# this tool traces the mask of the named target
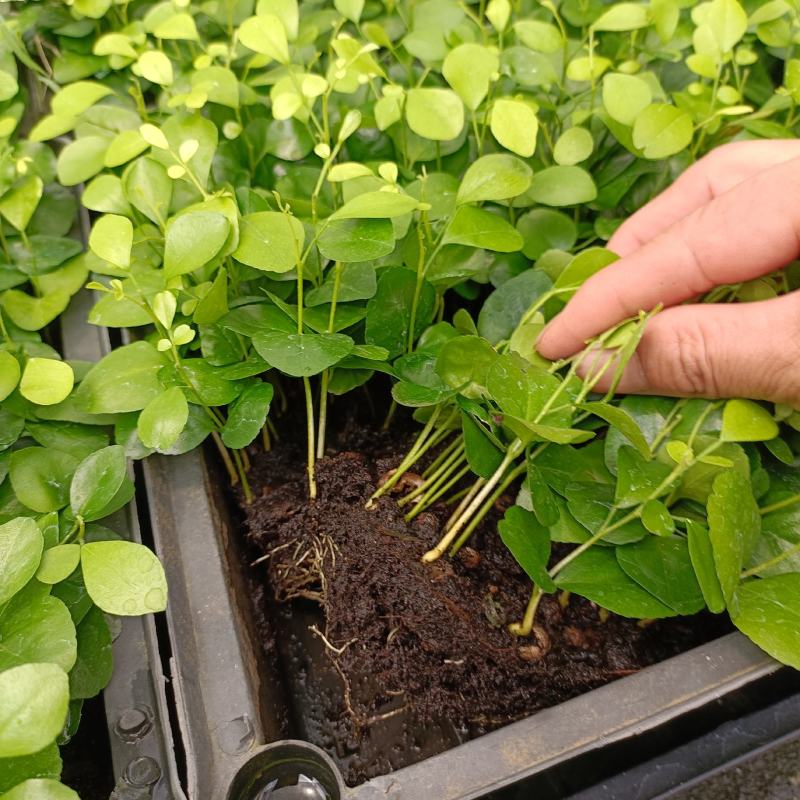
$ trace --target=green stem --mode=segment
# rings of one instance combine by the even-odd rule
[[[223,461],[232,486],[235,486],[239,480],[239,476],[237,472],[228,450],[223,443],[219,434],[217,431],[212,431],[212,437]]]
[[[233,454],[235,465],[243,490],[246,504],[250,505],[253,498],[252,493],[246,473],[241,454],[238,450],[233,450]]]
[[[453,451],[428,480],[423,481],[411,492],[398,501],[399,506],[407,505],[422,495],[422,497],[417,504],[424,503],[429,494],[437,490],[446,479],[459,467],[459,463],[464,459],[463,447]]]
[[[790,507],[800,502],[800,493],[799,493],[766,506],[759,509],[761,515],[764,515]]]
[[[307,429],[307,469],[310,499],[315,499],[317,495],[317,488],[315,478],[314,420],[313,397],[310,381],[308,377],[304,376],[303,381],[306,407]]]
[[[543,593],[538,586],[534,585],[523,619],[520,623],[512,623],[509,627],[509,631],[514,635],[522,637],[530,635],[533,628],[536,612]]]
[[[419,514],[435,503],[465,476],[471,471],[469,465],[464,465],[461,469],[450,477],[450,479],[431,495],[422,499],[405,517],[406,521],[411,521]]]
[[[753,576],[764,570],[772,567],[783,561],[787,558],[800,552],[800,543],[797,543],[780,554],[741,573],[740,578],[743,579]]]
[[[328,388],[331,371],[327,369],[322,373],[320,391],[320,408],[317,441],[317,459],[321,459],[325,453],[325,447],[328,401]],[[328,327],[328,333],[333,333],[335,326],[335,316],[341,280],[342,262],[334,262],[334,283]]]

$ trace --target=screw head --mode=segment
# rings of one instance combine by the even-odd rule
[[[123,711],[120,715],[115,726],[118,736],[124,740],[130,742],[136,741],[146,735],[152,729],[152,720],[148,709],[140,707],[131,707]]]
[[[134,787],[144,788],[155,784],[161,776],[161,770],[157,761],[147,756],[143,756],[134,759],[129,762],[125,770],[124,777],[125,781]]]

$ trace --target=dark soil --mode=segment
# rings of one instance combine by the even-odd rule
[[[719,633],[719,623],[706,617],[642,624],[604,613],[583,598],[544,597],[536,619],[543,630],[537,638],[515,639],[506,626],[522,617],[531,585],[496,534],[496,522],[514,496],[503,497],[459,557],[425,565],[419,557],[437,541],[450,509],[442,505],[406,524],[394,497],[383,497],[371,511],[364,508],[380,477],[400,461],[410,440],[349,424],[334,439],[331,455],[317,464],[318,499],[308,503],[303,451],[288,444],[253,457],[252,479],[255,501],[245,509],[247,545],[258,581],[269,588],[262,596],[264,646],[274,653],[276,619],[278,643],[300,733],[329,750],[339,762],[350,785],[417,760],[623,676],[708,640]],[[537,645],[547,652],[540,658]]]

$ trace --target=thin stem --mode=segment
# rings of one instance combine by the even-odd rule
[[[458,519],[477,494],[486,483],[486,479],[481,477],[477,479],[469,489],[465,493],[459,504],[453,512],[445,525],[445,529],[450,528],[454,521]]]
[[[773,567],[787,558],[800,552],[800,543],[797,543],[773,558],[759,564],[741,573],[740,579],[751,577],[766,569]]]
[[[800,493],[798,493],[782,500],[773,503],[767,506],[765,506],[759,509],[760,514],[764,515],[790,507],[800,502]]]
[[[325,446],[328,400],[328,388],[331,371],[327,369],[322,374],[320,392],[320,407],[317,442],[317,458],[321,459],[325,453]],[[342,264],[337,261],[334,265],[334,284],[328,326],[328,333],[333,333],[335,328],[335,316],[341,280]]]
[[[310,381],[308,377],[304,375],[303,380],[306,406],[307,428],[307,469],[309,489],[309,496],[312,500],[316,498],[317,494],[317,489],[314,472],[315,468],[314,429],[314,420],[313,397]]]
[[[218,431],[212,431],[212,437],[217,447],[226,469],[232,486],[234,486],[239,482],[239,477],[229,452],[222,441]]]
[[[411,521],[419,514],[436,502],[464,477],[471,470],[468,465],[464,465],[461,470],[452,475],[449,480],[431,495],[427,499],[423,498],[405,517],[406,521]]]
[[[415,500],[422,495],[422,497],[417,501],[417,505],[422,504],[427,505],[426,499],[431,493],[435,492],[452,473],[459,468],[460,462],[464,460],[464,452],[462,447],[453,451],[444,462],[429,479],[423,482],[407,495],[402,498],[398,503],[399,506],[406,505]]]
[[[520,636],[528,636],[532,631],[537,609],[543,593],[539,587],[534,585],[523,619],[520,623],[513,623],[509,626],[509,630],[513,635]]]
[[[242,457],[242,453],[238,450],[234,450],[233,453],[234,460],[237,471],[242,484],[246,504],[250,505],[253,499],[252,492],[247,479],[246,473]]]

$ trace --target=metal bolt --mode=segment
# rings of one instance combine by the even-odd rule
[[[151,716],[148,709],[140,707],[132,707],[123,711],[118,719],[116,726],[116,732],[122,739],[128,742],[133,742],[139,740],[151,730],[152,726]]]
[[[129,762],[125,770],[124,778],[132,787],[147,787],[156,783],[161,776],[161,769],[157,761],[146,756],[136,758]]]

